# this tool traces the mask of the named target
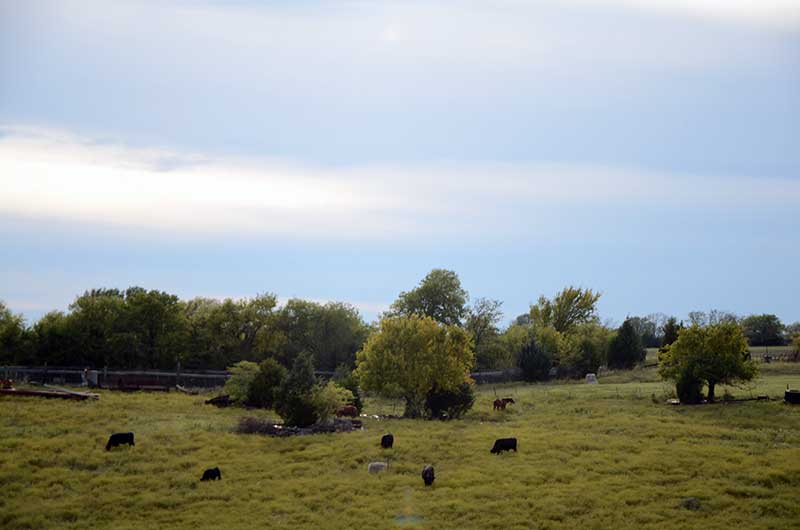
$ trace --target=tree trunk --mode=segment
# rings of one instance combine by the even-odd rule
[[[713,403],[715,398],[715,386],[716,382],[712,380],[709,380],[707,384],[708,384],[708,393],[707,402],[709,403]]]

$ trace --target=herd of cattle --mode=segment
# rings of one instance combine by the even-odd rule
[[[133,431],[123,433],[112,433],[106,445],[106,450],[126,444],[130,446],[135,446],[134,435]],[[517,452],[517,438],[500,438],[495,441],[490,453],[498,454],[504,451],[512,451]],[[435,479],[435,473],[432,465],[424,465],[421,475],[425,486],[431,486]],[[218,467],[205,470],[200,481],[221,480],[221,473]],[[368,473],[377,473],[388,469],[388,462],[370,462],[368,466]],[[393,449],[394,439],[393,433],[382,435],[380,444],[383,449]],[[507,404],[515,402],[511,397],[494,400],[494,410],[504,410]],[[339,410],[344,414],[336,414],[350,416],[356,408],[348,405]],[[354,410],[343,410],[350,408]]]

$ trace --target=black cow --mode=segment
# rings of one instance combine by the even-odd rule
[[[513,449],[517,453],[517,438],[502,438],[496,440],[493,447],[489,453],[498,454],[503,451],[508,451]]]
[[[221,480],[221,473],[218,467],[205,470],[201,479],[201,481],[216,480]]]
[[[431,486],[435,479],[434,468],[430,465],[426,465],[423,469],[421,475],[426,486]]]
[[[381,437],[381,447],[385,449],[394,447],[393,446],[394,438],[392,434],[387,434]]]
[[[107,443],[106,448],[107,451],[111,449],[112,447],[116,447],[123,444],[127,444],[131,446],[135,446],[134,439],[134,433],[130,432],[125,433],[115,433],[111,435]]]

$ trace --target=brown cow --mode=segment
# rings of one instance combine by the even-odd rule
[[[337,410],[336,414],[338,418],[339,417],[346,416],[354,418],[358,416],[358,411],[356,407],[352,405],[346,405]]]
[[[509,404],[515,404],[514,400],[511,398],[505,398],[499,399],[498,397],[493,403],[493,410],[505,410],[508,403]]]

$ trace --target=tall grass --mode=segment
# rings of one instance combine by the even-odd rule
[[[238,418],[254,412],[205,406],[201,398],[177,394],[125,394],[104,392],[97,403],[0,398],[0,529],[157,528],[358,528],[381,529],[405,527],[448,529],[699,528],[796,528],[800,513],[800,410],[774,401],[688,407],[668,406],[662,401],[669,388],[657,381],[616,382],[602,377],[599,385],[570,384],[504,385],[480,387],[475,407],[464,420],[450,422],[366,419],[363,432],[280,438],[234,433]],[[767,393],[778,397],[785,386],[800,387],[800,373],[769,373],[748,389],[729,389],[738,396]],[[103,450],[110,432],[135,431],[136,447]],[[495,438],[517,436],[520,452],[498,455],[488,453]],[[387,400],[368,399],[366,413],[399,413],[403,408]],[[436,467],[435,486],[426,489],[419,474],[425,463]],[[506,412],[493,412],[491,403],[496,395],[516,399]],[[205,468],[220,466],[223,481],[198,482]],[[390,462],[387,473],[369,476],[366,464],[378,460]],[[395,448],[382,451],[378,441],[386,431],[395,434]],[[699,498],[700,509],[694,512],[679,506],[689,496]]]

